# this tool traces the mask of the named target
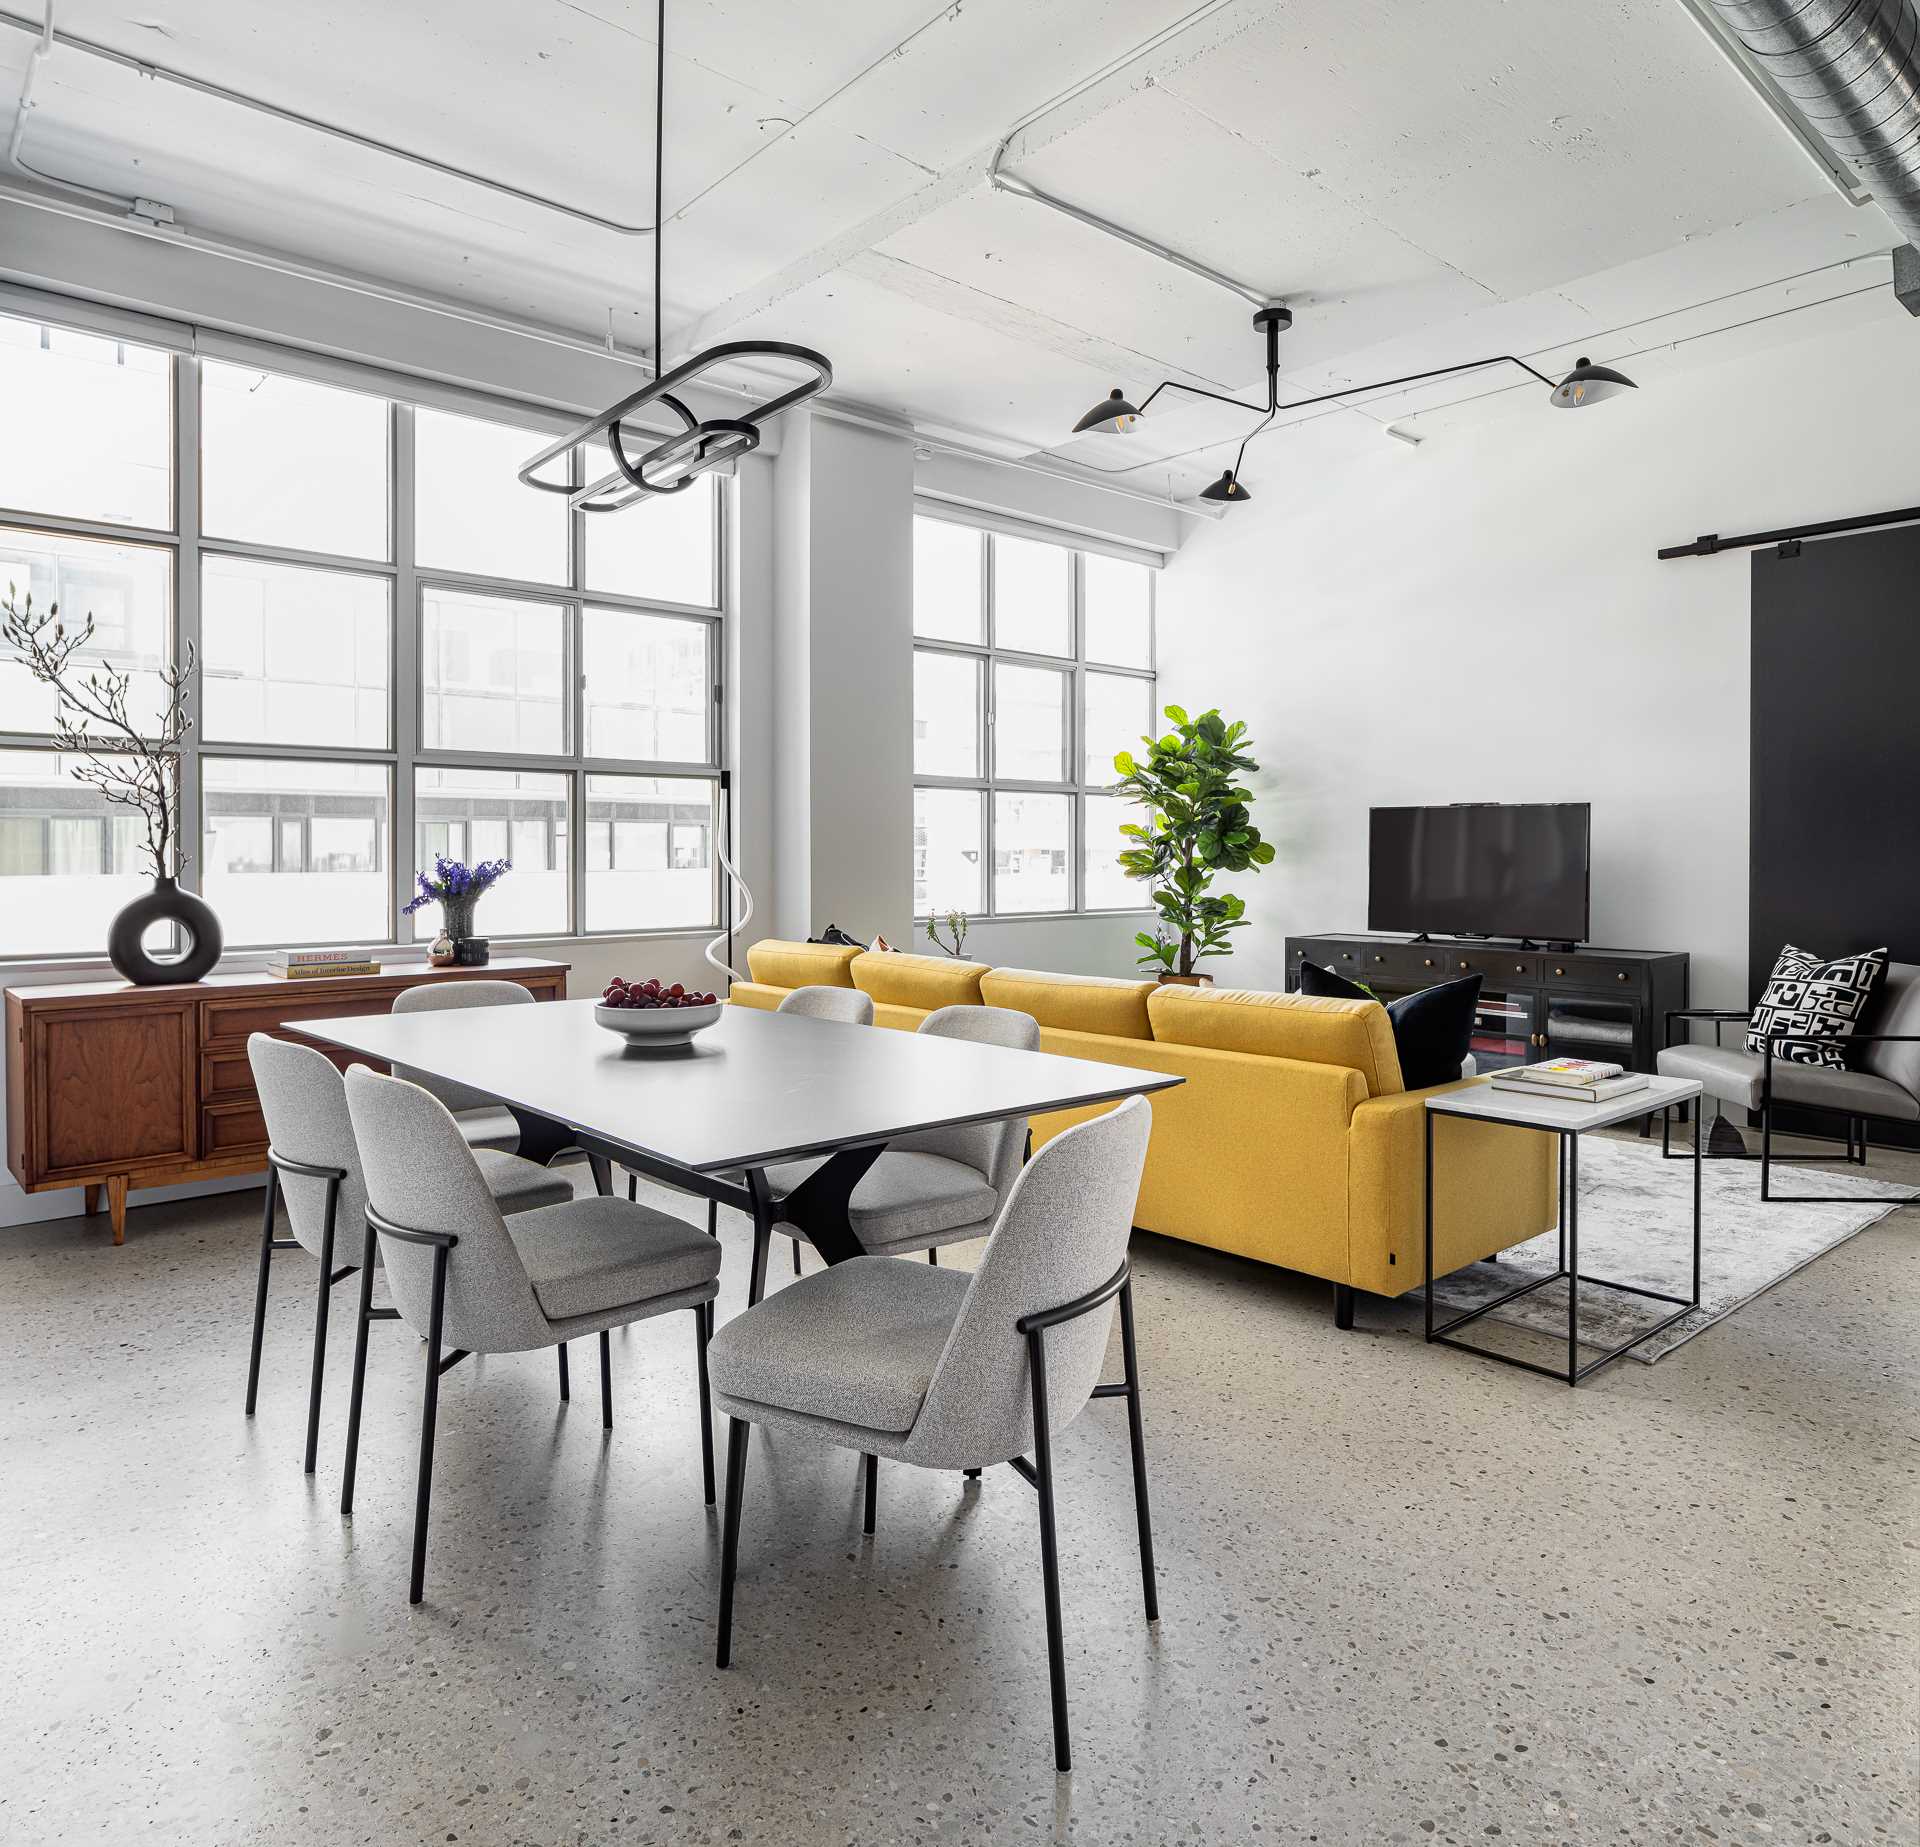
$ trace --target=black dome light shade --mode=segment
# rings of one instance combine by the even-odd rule
[[[1585,356],[1581,356],[1575,367],[1552,391],[1551,400],[1556,408],[1579,408],[1618,395],[1623,389],[1637,389],[1635,383],[1618,371],[1592,362]]]
[[[1224,470],[1220,479],[1200,491],[1198,498],[1215,503],[1235,504],[1249,501],[1253,496],[1238,480],[1233,470]]]
[[[1126,398],[1120,389],[1115,388],[1110,395],[1083,415],[1073,427],[1074,434],[1098,431],[1126,434],[1144,414]]]

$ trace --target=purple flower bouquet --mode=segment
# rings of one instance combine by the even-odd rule
[[[412,915],[427,905],[437,902],[442,908],[445,931],[456,942],[473,937],[474,912],[478,899],[512,868],[509,859],[483,861],[471,866],[436,854],[432,879],[424,873],[417,873],[418,895],[404,907],[404,914]]]

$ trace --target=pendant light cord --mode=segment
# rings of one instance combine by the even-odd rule
[[[664,374],[662,268],[662,249],[664,241],[663,202],[665,51],[664,32],[666,0],[658,0],[656,23],[656,154],[654,188],[654,224],[653,253],[655,322],[654,361],[656,379]]]

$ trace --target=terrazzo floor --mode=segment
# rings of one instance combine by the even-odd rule
[[[300,1474],[314,1269],[296,1254],[276,1270],[259,1416],[241,1417],[258,1194],[135,1209],[121,1250],[98,1219],[0,1231],[0,1842],[292,1844],[983,1843],[1913,1843],[1919,1835],[1916,1618],[1920,1209],[1903,1209],[1654,1367],[1615,1366],[1578,1391],[1421,1343],[1407,1311],[1363,1299],[1355,1332],[1335,1332],[1327,1287],[1144,1235],[1134,1248],[1163,1622],[1141,1620],[1122,1406],[1096,1403],[1059,1442],[1062,1543],[1076,1772],[1053,1775],[1033,1494],[1004,1468],[975,1485],[883,1464],[877,1538],[862,1539],[857,1460],[790,1439],[754,1441],[732,1670],[711,1667],[719,1522],[701,1501],[691,1344],[685,1315],[614,1337],[616,1429],[603,1441],[591,1342],[574,1347],[574,1403],[560,1406],[550,1355],[468,1362],[445,1379],[426,1604],[406,1605],[420,1348],[401,1328],[375,1327],[356,1520],[337,1516],[353,1290],[336,1290],[319,1474]],[[740,1308],[746,1235],[728,1223],[723,1315]],[[1920,1181],[1920,1160],[1876,1156],[1876,1171]]]

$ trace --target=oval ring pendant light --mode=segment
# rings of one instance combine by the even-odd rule
[[[719,469],[759,446],[763,424],[825,390],[832,383],[832,367],[826,357],[813,349],[779,341],[751,340],[722,343],[696,354],[670,370],[664,369],[662,259],[665,224],[663,201],[665,73],[665,0],[658,0],[656,19],[656,113],[654,195],[654,379],[544,448],[519,470],[518,479],[526,486],[567,496],[569,509],[593,513],[616,511],[643,499],[683,492],[699,475]],[[787,390],[730,417],[700,418],[675,393],[703,374],[728,362],[770,359],[799,365],[812,374]],[[603,435],[616,469],[582,486],[539,478],[539,470]],[[649,445],[637,453],[628,447],[627,421],[643,408],[658,404],[671,411],[683,427],[662,438],[657,431],[635,429]]]

